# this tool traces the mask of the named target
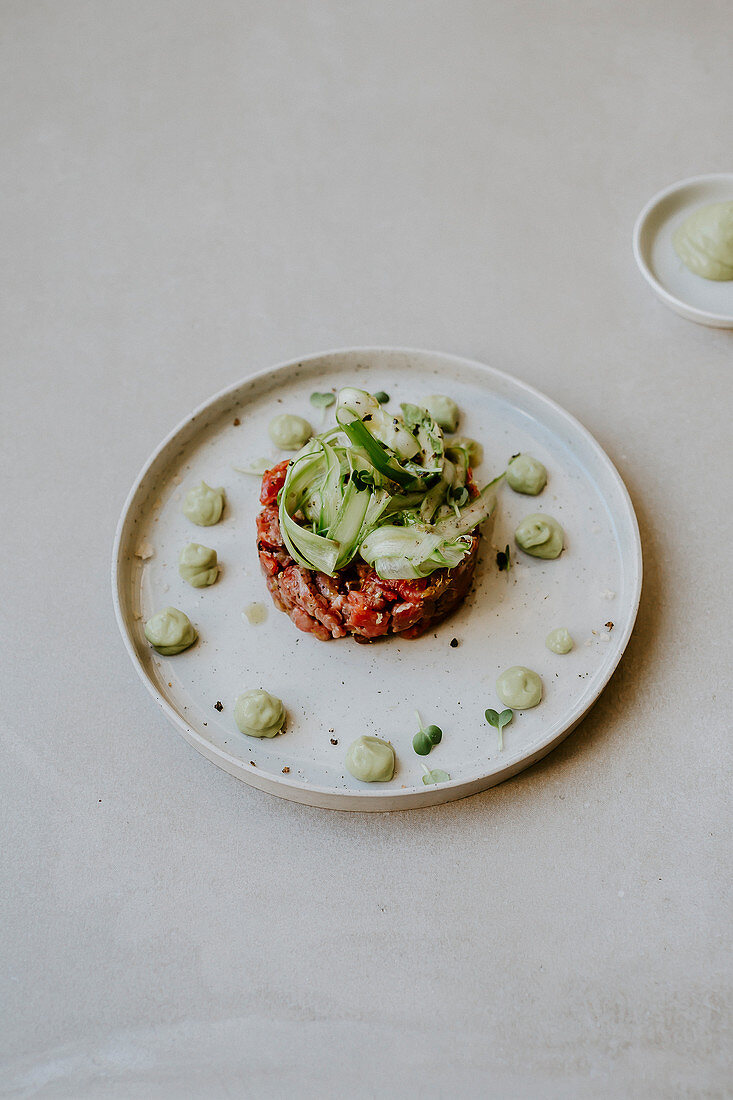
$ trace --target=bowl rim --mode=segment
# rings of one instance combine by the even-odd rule
[[[716,172],[703,174],[676,181],[654,194],[643,207],[636,220],[633,231],[632,242],[635,261],[642,275],[662,301],[681,315],[715,327],[733,325],[733,314],[720,314],[697,307],[671,293],[661,284],[653,273],[644,255],[641,245],[641,236],[651,213],[659,204],[671,195],[689,186],[719,180],[729,180],[733,189],[733,172]]]

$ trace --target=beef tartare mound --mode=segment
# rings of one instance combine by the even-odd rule
[[[460,604],[469,590],[478,555],[478,526],[492,514],[496,504],[495,480],[480,490],[473,479],[472,463],[482,450],[474,440],[456,437],[445,440],[441,426],[426,407],[404,403],[398,415],[382,407],[390,399],[346,386],[334,402],[336,424],[308,440],[294,457],[264,472],[260,497],[263,508],[257,518],[258,554],[273,601],[301,629],[323,640],[351,635],[362,642],[393,634],[414,638],[436,625]],[[456,428],[458,411],[451,401],[455,413],[448,428]]]
[[[291,556],[282,539],[276,497],[284,484],[288,463],[286,459],[264,474],[260,499],[264,506],[257,518],[258,554],[269,591],[276,607],[288,614],[298,628],[323,640],[353,635],[357,641],[367,642],[391,633],[414,639],[444,619],[461,604],[469,591],[476,564],[479,542],[479,535],[472,536],[473,544],[464,559],[454,568],[437,570],[427,577],[405,580],[384,580],[365,562],[352,562],[335,577],[301,567]]]

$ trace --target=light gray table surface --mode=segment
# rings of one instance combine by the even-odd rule
[[[2,532],[2,1003],[0,1095],[25,1098],[290,1097],[725,1097],[729,1092],[729,966],[730,604],[731,334],[688,323],[658,304],[634,267],[630,234],[638,209],[663,185],[702,172],[731,170],[732,8],[721,2],[408,2],[3,0],[2,23]],[[182,416],[216,390],[274,362],[327,348],[362,344],[432,347],[480,359],[537,386],[577,416],[605,447],[628,485],[641,525],[646,572],[638,625],[617,674],[590,715],[560,748],[528,772],[480,796],[432,810],[370,816],[318,811],[265,796],[216,769],[182,741],[144,690],[125,653],[113,616],[108,573],[114,529],[125,495],[147,455]]]

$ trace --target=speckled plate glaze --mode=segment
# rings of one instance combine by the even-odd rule
[[[642,563],[637,523],[627,491],[607,455],[579,423],[549,399],[515,379],[481,364],[441,353],[385,348],[356,348],[318,354],[260,372],[214,396],[177,427],[154,452],[131,490],[118,526],[113,557],[113,598],[123,639],[140,677],[178,730],[201,754],[250,785],[285,798],[325,808],[380,811],[434,805],[482,791],[542,758],[578,724],[610,680],[631,634],[640,598]],[[550,482],[537,499],[502,489],[493,529],[485,529],[474,588],[462,608],[434,632],[414,641],[393,638],[366,646],[347,639],[323,643],[301,632],[272,605],[259,566],[255,542],[259,479],[234,471],[258,457],[282,459],[269,442],[266,425],[274,414],[288,410],[305,416],[319,432],[333,417],[311,408],[309,394],[347,385],[389,392],[392,408],[433,392],[448,392],[464,411],[460,431],[483,442],[486,457],[476,476],[482,484],[503,470],[511,454],[526,450],[546,464]],[[498,672],[517,663],[533,668],[542,676],[545,697],[539,707],[516,715],[504,732],[505,750],[498,752],[496,731],[483,719],[486,707],[501,708],[494,689]],[[554,514],[566,530],[566,549],[557,561],[542,562],[513,549],[510,572],[497,571],[496,550],[511,542],[516,523],[535,510]],[[261,685],[282,698],[289,713],[285,733],[270,741],[244,737],[233,723],[233,703],[239,692]],[[343,764],[349,742],[363,733],[387,737],[395,747],[399,765],[389,784],[364,784],[350,777]],[[178,656],[165,659],[150,649],[143,635],[143,621],[166,604],[184,609],[199,630],[198,644]],[[227,506],[221,523],[211,528],[195,528],[180,512],[184,490],[202,479],[227,491]],[[214,587],[197,591],[181,581],[177,569],[178,550],[191,540],[216,548],[223,571]],[[416,707],[425,721],[441,725],[444,739],[426,759],[412,751]],[[567,625],[577,644],[569,655],[556,656],[543,645],[549,629]],[[434,787],[422,784],[422,764],[448,772],[452,780]],[[266,605],[266,621],[253,626],[242,612],[252,602]]]
[[[705,279],[690,271],[676,254],[672,242],[673,233],[697,208],[714,203],[733,201],[733,173],[715,173],[678,181],[653,196],[640,213],[633,232],[633,247],[635,259],[642,274],[662,302],[687,320],[717,328],[733,328],[733,281],[717,281]]]

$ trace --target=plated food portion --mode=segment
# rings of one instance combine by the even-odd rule
[[[141,673],[176,724],[202,753],[254,785],[302,801],[344,808],[394,808],[442,801],[488,786],[547,751],[592,700],[627,634],[629,587],[603,491],[591,480],[585,464],[597,455],[596,445],[577,433],[569,450],[540,422],[545,400],[503,376],[449,357],[450,372],[430,354],[376,351],[365,357],[336,353],[270,373],[218,397],[178,429],[144,473],[123,519],[116,581],[122,620]],[[614,636],[607,601],[619,598]],[[567,434],[565,413],[549,408]]]
[[[403,403],[400,412],[392,412],[366,391],[347,386],[340,391],[335,405],[336,425],[310,439],[293,459],[280,462],[264,473],[260,497],[263,507],[257,518],[258,554],[273,602],[301,629],[324,641],[350,635],[366,643],[393,633],[412,639],[437,625],[459,605],[468,592],[476,564],[479,541],[478,528],[497,506],[494,482],[480,490],[473,477],[471,462],[472,439],[446,439],[439,424],[425,406]],[[457,423],[456,407],[450,422]]]

